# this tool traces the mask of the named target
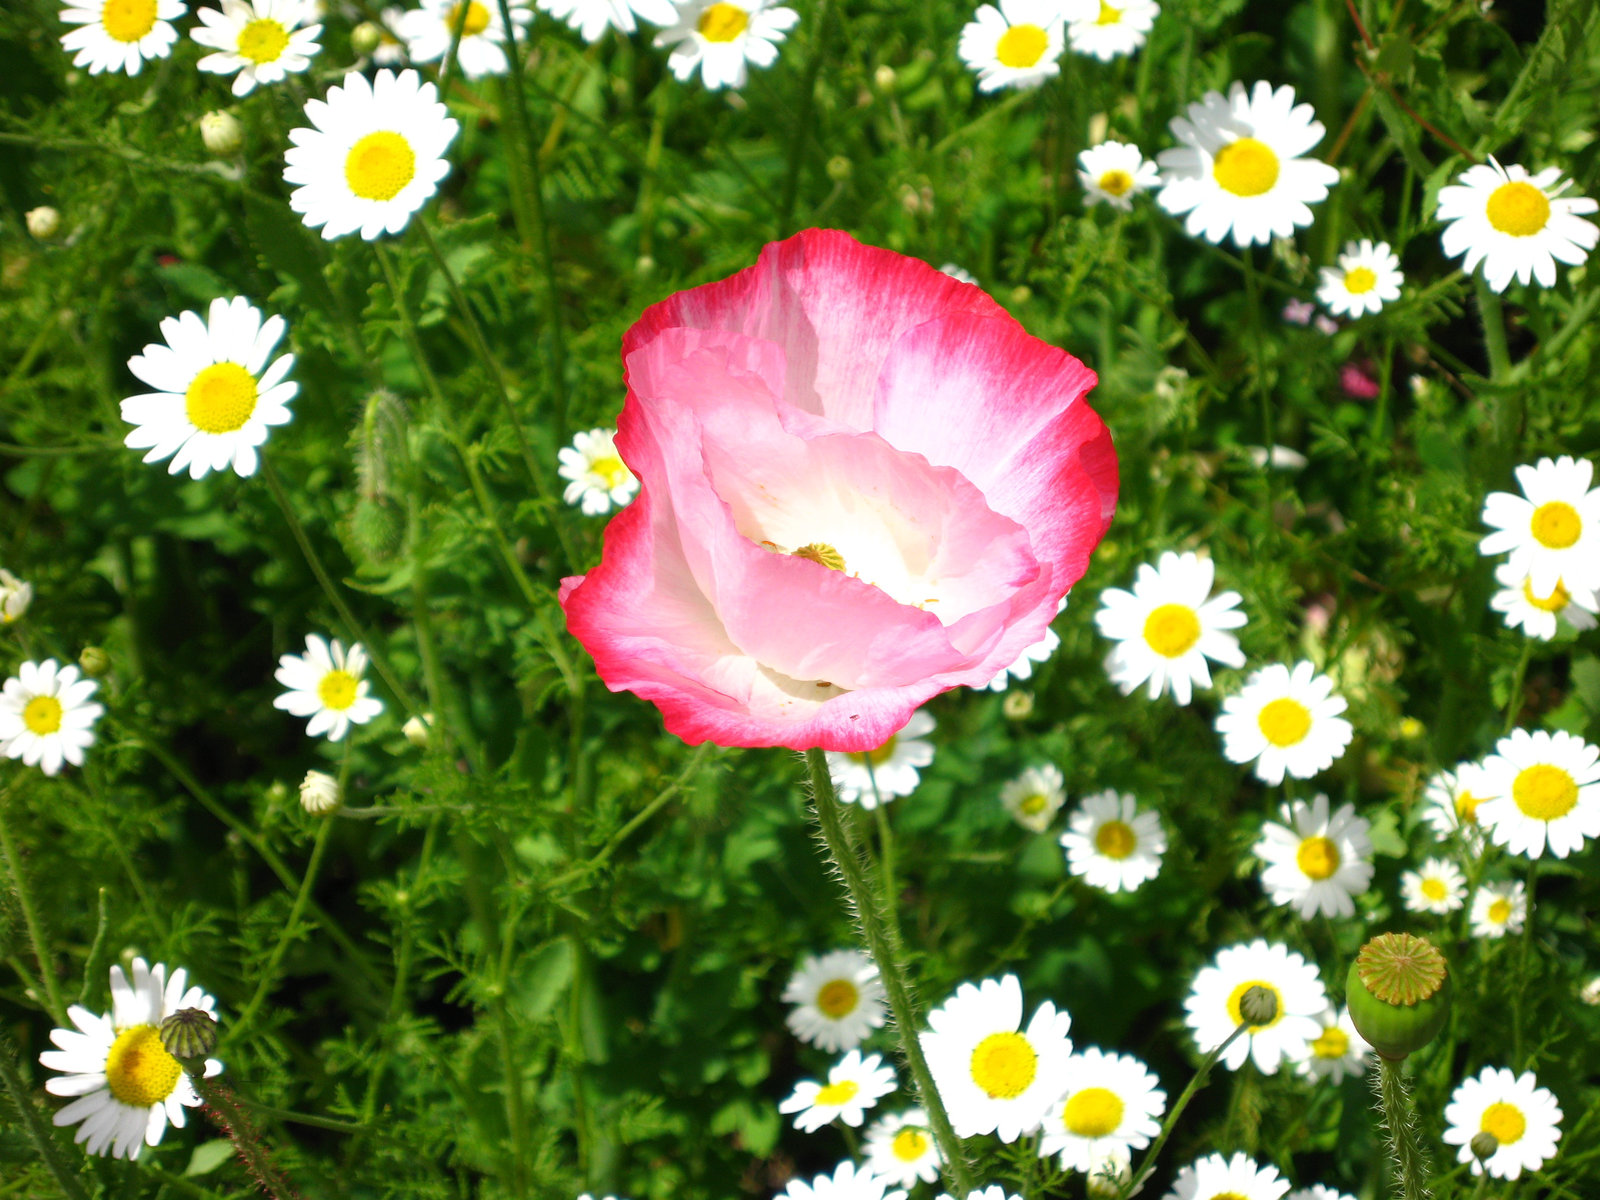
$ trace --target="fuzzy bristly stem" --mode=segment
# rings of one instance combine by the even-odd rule
[[[838,870],[868,950],[883,981],[900,1046],[944,1161],[944,1171],[954,1196],[967,1197],[973,1190],[972,1174],[918,1042],[915,1011],[897,937],[880,906],[880,890],[874,885],[871,858],[848,835],[823,750],[814,748],[805,751],[817,824],[829,855]]]
[[[262,1191],[275,1200],[298,1200],[298,1195],[288,1178],[274,1160],[260,1132],[255,1126],[242,1103],[229,1087],[217,1079],[206,1079],[200,1069],[189,1072],[190,1081],[205,1105],[205,1112],[229,1138],[240,1158]]]
[[[16,1049],[8,1033],[0,1028],[0,1084],[17,1112],[25,1135],[54,1179],[62,1194],[70,1200],[89,1200],[89,1195],[78,1175],[71,1170],[54,1141],[47,1126],[34,1107],[32,1095],[16,1069]]]
[[[22,868],[21,858],[11,834],[6,806],[10,796],[9,790],[0,794],[0,846],[14,893],[19,903],[40,973],[42,985],[51,1016],[61,1025],[66,1022],[66,1009],[63,1003],[48,942]]]
[[[1379,1056],[1377,1071],[1372,1075],[1372,1086],[1382,1115],[1388,1150],[1394,1173],[1394,1194],[1397,1200],[1428,1200],[1432,1196],[1427,1159],[1420,1141],[1414,1105],[1404,1081],[1402,1063]]]
[[[1231,1044],[1249,1029],[1248,1023],[1240,1023],[1225,1040],[1206,1055],[1167,1115],[1158,1135],[1146,1153],[1142,1162],[1119,1192],[1119,1199],[1130,1196],[1139,1190],[1154,1171],[1159,1154],[1191,1099],[1208,1080],[1210,1072]]]

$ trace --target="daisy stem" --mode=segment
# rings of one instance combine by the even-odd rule
[[[1206,1082],[1213,1067],[1232,1043],[1249,1029],[1248,1023],[1240,1023],[1226,1039],[1206,1055],[1168,1114],[1157,1137],[1146,1153],[1141,1164],[1118,1194],[1119,1199],[1130,1196],[1139,1190],[1154,1171],[1159,1154],[1191,1099]]]
[[[1526,672],[1531,660],[1533,639],[1524,639],[1524,645],[1515,670],[1508,696],[1505,718],[1503,725],[1502,737],[1508,736],[1514,729],[1524,701],[1524,687]]]
[[[285,518],[305,560],[346,628],[347,635],[365,647],[375,669],[409,715],[419,715],[421,711],[414,697],[401,681],[381,648],[356,617],[338,590],[311,544],[305,529],[294,510],[270,460],[264,453],[260,459],[262,475]]]
[[[891,920],[896,909],[898,894],[895,882],[895,850],[892,830],[886,807],[881,802],[873,811],[877,829],[881,867],[882,903]]]
[[[16,1069],[17,1051],[9,1033],[0,1028],[0,1083],[18,1114],[25,1134],[67,1200],[90,1200],[79,1176],[70,1170],[36,1108],[31,1093]]]
[[[1270,393],[1265,374],[1265,357],[1260,310],[1259,286],[1253,262],[1253,247],[1242,248],[1240,258],[1245,286],[1254,368],[1254,386],[1260,399],[1263,435],[1266,457],[1265,474],[1269,481],[1276,479],[1271,460],[1275,436],[1274,422]]]
[[[1472,278],[1492,381],[1503,381],[1512,370],[1500,298],[1488,285],[1481,272],[1475,272]],[[1507,433],[1503,426],[1497,430],[1503,442]],[[1506,405],[1502,403],[1501,412],[1503,417]]]
[[[438,84],[438,92],[441,99],[447,98],[452,75],[458,66],[459,48],[468,22],[471,16],[472,3],[459,3],[452,23],[451,42],[440,68]]]
[[[816,9],[816,38],[802,84],[789,147],[789,158],[778,208],[778,233],[780,237],[788,236],[796,202],[807,142],[812,131],[816,87],[826,57],[831,27],[832,6],[829,0],[819,0]]]
[[[21,867],[21,859],[11,832],[8,813],[0,807],[0,849],[3,853],[14,893],[22,910],[29,937],[39,969],[50,1014],[58,1025],[66,1025],[66,1011],[55,975],[53,960],[39,915]],[[9,788],[4,795],[0,795],[0,806],[10,800]]]
[[[1513,1046],[1512,1059],[1519,1069],[1525,1069],[1527,1065],[1523,1059],[1523,1009],[1522,1000],[1531,982],[1528,975],[1528,961],[1534,935],[1534,920],[1536,911],[1535,892],[1540,860],[1534,857],[1529,863],[1525,895],[1525,912],[1523,926],[1517,952],[1517,963],[1512,988]]]
[[[1403,1200],[1426,1200],[1432,1194],[1428,1184],[1428,1165],[1419,1139],[1414,1104],[1404,1081],[1402,1063],[1380,1056],[1378,1069],[1373,1078],[1372,1085],[1382,1113],[1390,1157],[1395,1174],[1395,1195]]]
[[[903,964],[903,949],[894,925],[887,920],[871,878],[871,860],[847,834],[823,749],[812,748],[805,752],[817,824],[832,861],[838,869],[868,950],[882,978],[902,1051],[943,1159],[943,1170],[955,1196],[968,1197],[974,1189],[970,1169],[923,1054],[916,1032],[917,1018]]]

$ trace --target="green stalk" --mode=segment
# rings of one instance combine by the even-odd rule
[[[21,859],[11,833],[6,812],[0,807],[0,850],[3,854],[11,880],[13,890],[21,907],[30,942],[40,971],[41,979],[50,1014],[58,1025],[67,1025],[66,1011],[55,974],[53,959],[39,915],[21,867]],[[5,795],[0,795],[0,806],[9,800],[9,788]],[[5,1056],[0,1049],[0,1058]]]
[[[1167,1115],[1158,1136],[1147,1151],[1138,1169],[1130,1175],[1129,1181],[1119,1192],[1119,1198],[1130,1196],[1139,1189],[1154,1171],[1158,1156],[1190,1101],[1207,1080],[1212,1069],[1230,1045],[1249,1028],[1248,1023],[1241,1023],[1224,1041],[1207,1054]]]
[[[1383,1118],[1391,1164],[1395,1173],[1395,1194],[1398,1200],[1428,1200],[1432,1193],[1428,1183],[1429,1169],[1419,1136],[1414,1104],[1403,1079],[1401,1063],[1380,1056],[1378,1069],[1372,1079],[1372,1086]]]
[[[203,1064],[197,1069],[188,1071],[191,1084],[204,1103],[208,1114],[229,1138],[247,1169],[262,1191],[274,1200],[298,1200],[298,1193],[274,1159],[262,1136],[250,1118],[243,1104],[228,1086],[217,1079],[205,1078]]]
[[[68,1167],[49,1131],[35,1108],[29,1090],[18,1073],[15,1064],[17,1056],[16,1049],[8,1033],[0,1028],[0,1083],[20,1118],[23,1131],[67,1200],[90,1200],[79,1176]]]
[[[1532,638],[1526,638],[1516,667],[1508,696],[1506,713],[1502,731],[1502,737],[1509,735],[1515,727],[1524,699],[1523,691],[1526,673],[1532,654],[1533,642]]]
[[[880,906],[879,891],[872,882],[870,851],[865,857],[846,831],[823,750],[814,748],[805,751],[817,823],[829,855],[843,881],[849,903],[884,984],[901,1049],[944,1162],[944,1173],[954,1195],[965,1198],[974,1190],[970,1168],[937,1089],[916,1034],[917,1019],[903,962],[903,952]]]
[[[780,237],[787,236],[797,198],[805,148],[811,130],[817,82],[825,61],[832,8],[828,0],[819,0],[817,7],[817,36],[802,84],[799,105],[795,115],[794,134],[789,147],[789,158],[778,208],[778,233]]]

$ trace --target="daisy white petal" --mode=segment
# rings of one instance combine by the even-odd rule
[[[274,706],[297,716],[310,717],[307,732],[310,737],[326,732],[332,741],[342,740],[350,723],[365,724],[382,713],[382,702],[368,695],[370,684],[361,676],[366,660],[359,642],[346,654],[341,642],[335,639],[329,645],[316,635],[307,635],[305,656],[283,655],[274,677],[289,690],[275,698]]]
[[[1496,292],[1503,292],[1513,278],[1524,284],[1535,281],[1542,287],[1554,286],[1556,260],[1573,266],[1582,263],[1600,238],[1600,228],[1580,215],[1594,213],[1600,205],[1589,197],[1561,195],[1571,181],[1561,182],[1559,169],[1551,168],[1532,177],[1522,165],[1502,166],[1491,157],[1489,163],[1469,167],[1454,183],[1439,190],[1437,217],[1446,224],[1440,239],[1447,257],[1464,256],[1463,269],[1470,274],[1481,262],[1486,283]]]
[[[858,753],[827,751],[826,757],[831,777],[840,801],[859,804],[869,810],[896,797],[912,794],[919,781],[919,770],[931,764],[935,753],[932,743],[921,739],[935,728],[934,718],[923,709],[914,712],[903,728],[874,750]]]
[[[74,665],[58,666],[52,658],[40,663],[24,662],[19,668],[19,675],[6,680],[0,693],[0,754],[40,768],[48,775],[56,775],[64,764],[82,765],[85,749],[94,742],[92,727],[105,710],[102,705],[87,700],[99,686],[93,681],[79,679],[79,668]]]
[[[1060,838],[1072,874],[1082,876],[1089,885],[1111,893],[1135,890],[1159,873],[1161,858],[1166,848],[1166,839],[1157,813],[1139,810],[1134,796],[1110,790],[1084,797],[1069,819],[1069,828]]]
[[[1105,203],[1123,211],[1132,211],[1133,197],[1159,185],[1160,177],[1156,163],[1145,160],[1138,146],[1107,140],[1078,154],[1078,178],[1085,191],[1085,206]]]
[[[1295,801],[1282,807],[1283,824],[1267,822],[1252,852],[1265,863],[1261,881],[1274,904],[1294,907],[1304,920],[1320,915],[1347,917],[1354,915],[1353,897],[1367,890],[1373,876],[1372,845],[1368,834],[1370,823],[1355,815],[1353,805],[1346,804],[1330,814],[1328,796],[1318,793],[1310,803]]]
[[[1324,1032],[1319,1019],[1329,1005],[1316,967],[1285,946],[1258,939],[1250,943],[1228,947],[1219,952],[1214,963],[1201,969],[1185,1002],[1186,1018],[1202,1054],[1221,1046],[1244,1020],[1239,1005],[1251,987],[1261,987],[1275,995],[1276,1015],[1266,1024],[1247,1026],[1245,1034],[1230,1043],[1221,1060],[1229,1070],[1238,1070],[1249,1057],[1263,1073],[1275,1073],[1282,1062],[1300,1062],[1311,1055],[1310,1044]]]
[[[1236,638],[1226,631],[1244,626],[1247,617],[1236,609],[1242,597],[1231,591],[1211,597],[1215,565],[1191,551],[1180,554],[1165,551],[1154,566],[1145,563],[1138,568],[1132,592],[1113,587],[1104,591],[1095,620],[1102,635],[1119,642],[1107,664],[1113,681],[1127,695],[1143,683],[1151,700],[1170,690],[1177,704],[1188,705],[1194,686],[1209,687],[1211,682],[1207,659],[1237,668],[1245,664]]]
[[[564,447],[558,453],[558,475],[569,481],[563,494],[566,504],[579,506],[585,515],[601,515],[626,505],[638,491],[638,480],[622,460],[615,447],[615,429],[597,428],[575,434],[571,447]]]
[[[1277,663],[1254,672],[1237,695],[1226,698],[1215,726],[1224,738],[1224,755],[1234,763],[1255,762],[1254,772],[1264,783],[1280,784],[1286,772],[1297,778],[1309,778],[1328,767],[1344,753],[1353,737],[1353,726],[1340,715],[1347,709],[1346,700],[1332,694],[1332,681],[1304,660],[1291,668]]]
[[[1509,566],[1524,574],[1533,595],[1549,598],[1558,587],[1589,592],[1600,590],[1600,488],[1591,488],[1594,463],[1564,455],[1556,459],[1542,458],[1535,465],[1517,467],[1516,477],[1523,496],[1500,492],[1487,495],[1481,519],[1496,530],[1479,541],[1483,554],[1510,552]]]
[[[1399,260],[1387,243],[1363,239],[1358,243],[1347,243],[1336,268],[1322,268],[1317,298],[1332,314],[1354,318],[1379,311],[1385,304],[1398,298],[1404,277],[1399,268]]]
[[[1464,1080],[1453,1092],[1444,1114],[1447,1126],[1442,1140],[1457,1147],[1457,1162],[1470,1165],[1473,1176],[1488,1174],[1498,1179],[1517,1180],[1524,1170],[1535,1171],[1556,1154],[1561,1135],[1562,1110],[1552,1092],[1538,1085],[1534,1072],[1526,1071],[1519,1076],[1507,1069],[1486,1067],[1478,1076]],[[1488,1134],[1495,1148],[1480,1160],[1471,1143],[1481,1134]]]

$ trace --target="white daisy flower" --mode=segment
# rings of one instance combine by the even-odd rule
[[[1157,876],[1167,843],[1157,813],[1138,810],[1134,796],[1109,790],[1084,797],[1069,819],[1069,829],[1058,839],[1065,850],[1071,874],[1082,876],[1089,885],[1111,893],[1137,890],[1143,883]]]
[[[797,1084],[793,1093],[779,1105],[779,1113],[796,1113],[795,1128],[803,1132],[811,1132],[839,1119],[849,1126],[860,1127],[867,1109],[873,1107],[880,1098],[893,1092],[898,1084],[892,1067],[884,1066],[880,1055],[872,1054],[863,1058],[858,1050],[852,1050],[829,1070],[827,1084],[805,1079]]]
[[[61,665],[51,658],[39,663],[29,661],[21,664],[16,677],[7,678],[0,693],[0,753],[11,759],[21,758],[26,766],[38,766],[48,775],[55,776],[65,762],[80,767],[84,760],[84,750],[94,742],[92,727],[105,710],[101,704],[88,702],[99,686],[93,679],[80,679],[77,665]]]
[[[1166,1093],[1158,1087],[1159,1080],[1136,1058],[1090,1048],[1070,1056],[1066,1069],[1066,1092],[1046,1113],[1038,1152],[1041,1157],[1059,1156],[1061,1169],[1092,1173],[1098,1160],[1108,1148],[1143,1149],[1160,1130],[1160,1118],[1165,1109]]]
[[[706,88],[742,88],[747,80],[747,63],[765,68],[777,60],[777,45],[799,21],[799,14],[790,8],[774,6],[774,0],[675,0],[677,9],[673,23],[658,34],[653,43],[658,47],[673,46],[667,65],[679,81],[687,81],[698,68]]]
[[[1569,591],[1560,580],[1549,594],[1535,593],[1531,585],[1531,577],[1509,563],[1502,563],[1495,569],[1495,578],[1502,586],[1490,599],[1490,608],[1503,614],[1507,628],[1523,628],[1528,636],[1548,641],[1555,637],[1558,627],[1558,617],[1567,620],[1576,630],[1585,631],[1596,627],[1595,613],[1600,613],[1600,596],[1588,589],[1578,588]]]
[[[156,391],[124,398],[120,407],[122,419],[135,426],[123,440],[128,447],[148,450],[142,461],[149,463],[170,457],[169,475],[187,469],[192,479],[230,467],[243,478],[254,474],[258,465],[257,448],[267,440],[269,428],[290,422],[289,402],[298,394],[298,384],[285,378],[295,363],[294,354],[281,354],[267,363],[287,327],[281,316],[267,318],[244,298],[213,299],[205,321],[193,310],[161,320],[160,331],[166,344],[150,343],[127,363],[129,371]]]
[[[1385,303],[1398,299],[1404,276],[1399,267],[1399,259],[1386,242],[1373,243],[1369,238],[1346,244],[1336,267],[1320,268],[1321,283],[1317,290],[1317,299],[1333,314],[1355,318],[1379,311]]]
[[[22,618],[30,606],[35,591],[31,584],[21,579],[8,570],[0,567],[0,626],[8,625]]]
[[[636,17],[657,25],[672,25],[678,17],[672,0],[537,0],[537,8],[578,31],[585,42],[594,43],[611,27],[623,34],[632,34],[636,28]]]
[[[1534,594],[1548,597],[1558,585],[1589,591],[1600,590],[1600,488],[1591,488],[1594,463],[1564,455],[1557,459],[1541,458],[1536,466],[1518,466],[1515,472],[1523,497],[1497,491],[1486,496],[1482,521],[1497,530],[1480,540],[1479,549],[1485,556],[1510,551],[1509,565],[1529,576],[1528,583]]]
[[[777,1200],[906,1200],[907,1193],[902,1189],[889,1187],[892,1181],[875,1173],[867,1167],[857,1167],[853,1161],[840,1161],[832,1175],[818,1174],[809,1183],[797,1178],[791,1179],[783,1192],[778,1193]]]
[[[1132,1180],[1132,1152],[1119,1143],[1112,1142],[1104,1145],[1093,1153],[1085,1184],[1087,1196],[1094,1200],[1126,1200],[1126,1196],[1137,1195],[1143,1191],[1143,1184],[1128,1193],[1127,1189]]]
[[[1462,761],[1453,771],[1441,771],[1430,779],[1423,792],[1424,805],[1423,818],[1431,828],[1436,838],[1442,840],[1459,831],[1474,851],[1481,842],[1482,830],[1478,823],[1477,810],[1480,804],[1490,796],[1490,783],[1479,764]]]
[[[145,59],[166,58],[179,37],[170,22],[184,16],[188,7],[180,0],[64,0],[60,16],[63,23],[79,27],[60,37],[63,48],[74,53],[73,66],[87,68],[91,75],[107,71],[125,70],[130,77],[138,74]]]
[[[1593,198],[1561,195],[1572,181],[1561,181],[1561,169],[1552,166],[1532,176],[1520,164],[1503,167],[1491,157],[1490,162],[1469,167],[1454,184],[1439,189],[1436,217],[1447,224],[1440,239],[1447,258],[1465,255],[1462,267],[1470,275],[1482,261],[1485,281],[1494,292],[1503,292],[1514,277],[1524,285],[1535,279],[1542,288],[1555,286],[1557,260],[1572,266],[1583,263],[1600,238],[1600,228],[1577,214],[1594,213],[1599,206]]]
[[[1017,823],[1034,832],[1043,832],[1050,824],[1064,802],[1064,779],[1059,769],[1051,763],[1025,769],[1017,778],[1006,783],[1000,790],[1000,803]]]
[[[1463,873],[1453,862],[1442,858],[1428,858],[1418,871],[1407,871],[1402,874],[1400,882],[1404,906],[1410,911],[1443,915],[1458,910],[1463,906],[1466,892],[1466,883]]]
[[[1265,1024],[1248,1026],[1245,1033],[1229,1045],[1221,1060],[1229,1070],[1239,1070],[1248,1056],[1263,1073],[1274,1074],[1282,1061],[1299,1062],[1310,1056],[1310,1044],[1324,1032],[1319,1018],[1330,1007],[1316,967],[1284,946],[1257,939],[1250,943],[1231,946],[1219,952],[1214,963],[1201,969],[1185,1002],[1186,1022],[1194,1033],[1199,1051],[1207,1053],[1224,1043],[1244,1019],[1240,1011],[1241,1000],[1250,988],[1259,986],[1273,993],[1278,1003],[1275,1017]]]
[[[202,1104],[179,1062],[166,1051],[157,1032],[162,1020],[180,1010],[194,1007],[215,1016],[215,999],[197,987],[187,987],[186,971],[179,967],[168,980],[164,963],[150,969],[141,957],[132,960],[132,984],[118,965],[110,969],[113,1012],[101,1017],[76,1004],[67,1011],[76,1029],[54,1028],[50,1038],[58,1049],[40,1054],[40,1064],[63,1075],[46,1080],[45,1087],[53,1095],[77,1098],[54,1114],[55,1126],[80,1125],[74,1136],[90,1154],[137,1159],[144,1145],[156,1146],[169,1123],[182,1129],[186,1122],[185,1108]],[[208,1058],[204,1067],[207,1078],[221,1072],[222,1063]]]
[[[804,959],[788,983],[781,999],[796,1006],[785,1019],[789,1029],[801,1040],[829,1052],[853,1048],[886,1022],[885,991],[874,962],[859,950],[842,950]]]
[[[369,82],[359,71],[346,74],[343,85],[330,87],[326,100],[308,100],[304,111],[313,128],[292,128],[283,179],[294,186],[289,203],[311,229],[321,227],[324,240],[358,232],[367,240],[402,231],[411,217],[432,196],[451,167],[444,155],[460,127],[439,101],[434,83],[424,83],[415,69],[396,73],[384,68]]]
[[[1556,1154],[1561,1135],[1559,1126],[1563,1113],[1552,1092],[1538,1085],[1534,1072],[1526,1071],[1519,1076],[1507,1069],[1487,1067],[1475,1078],[1466,1079],[1455,1089],[1444,1113],[1447,1126],[1442,1139],[1448,1144],[1458,1146],[1457,1162],[1471,1165],[1473,1176],[1488,1174],[1498,1179],[1517,1180],[1524,1170],[1535,1171]],[[1492,1136],[1497,1147],[1480,1161],[1471,1144],[1481,1132]]]
[[[1230,761],[1243,764],[1255,759],[1254,774],[1265,783],[1276,785],[1288,774],[1303,779],[1316,775],[1343,754],[1353,738],[1353,726],[1339,715],[1347,709],[1346,700],[1332,694],[1332,680],[1318,673],[1310,661],[1301,661],[1292,669],[1280,663],[1254,671],[1239,694],[1226,698],[1215,725],[1224,738],[1224,754]]]
[[[1009,1194],[1000,1185],[992,1185],[982,1190],[974,1190],[968,1194],[967,1200],[1023,1200],[1019,1195]],[[942,1193],[937,1200],[955,1200],[949,1193]]]
[[[1159,185],[1160,177],[1155,162],[1145,160],[1137,145],[1107,140],[1078,154],[1078,179],[1085,191],[1085,204],[1087,208],[1103,202],[1123,211],[1132,211],[1133,197]]]
[[[320,48],[317,39],[323,27],[315,22],[315,10],[307,0],[221,0],[221,9],[202,7],[196,11],[203,27],[191,30],[191,37],[197,44],[219,51],[201,58],[196,66],[202,71],[222,75],[235,74],[231,93],[243,97],[260,84],[270,84],[307,69]]]
[[[1107,664],[1112,680],[1127,695],[1143,683],[1152,701],[1169,687],[1177,704],[1189,704],[1193,686],[1211,687],[1207,658],[1232,667],[1243,667],[1245,660],[1235,637],[1224,631],[1244,626],[1247,619],[1237,608],[1242,598],[1233,590],[1211,597],[1215,568],[1211,560],[1190,552],[1179,554],[1167,550],[1154,565],[1141,564],[1131,592],[1116,588],[1105,589],[1095,620],[1102,635],[1119,642]]]
[[[396,6],[383,8],[380,20],[375,23],[378,33],[378,44],[371,54],[372,63],[379,66],[392,66],[406,62],[406,44],[398,32],[406,10]]]
[[[967,66],[978,74],[978,91],[986,93],[1005,87],[1029,88],[1059,74],[1059,59],[1065,47],[1063,6],[1051,0],[1000,0],[999,5],[982,4],[961,32],[957,54]],[[1086,5],[1075,2],[1073,7],[1086,11]]]
[[[1053,629],[1046,627],[1043,639],[1024,650],[1017,660],[994,676],[986,686],[987,690],[994,692],[1004,692],[1013,678],[1019,681],[1025,681],[1031,678],[1035,664],[1041,664],[1049,659],[1060,646],[1060,639]]]
[[[1099,0],[1097,13],[1072,20],[1066,28],[1071,50],[1108,62],[1115,57],[1132,53],[1143,45],[1160,9],[1155,0]]]
[[[1189,106],[1187,118],[1174,118],[1168,125],[1180,145],[1157,155],[1164,183],[1157,202],[1172,215],[1188,214],[1184,227],[1189,234],[1218,244],[1231,233],[1235,245],[1242,247],[1292,236],[1295,228],[1312,223],[1310,203],[1322,201],[1338,178],[1337,168],[1302,156],[1321,140],[1325,132],[1308,104],[1294,105],[1294,89],[1286,85],[1275,90],[1263,80],[1247,95],[1244,83],[1235,81],[1226,98],[1214,91]]]
[[[918,1181],[933,1183],[937,1179],[942,1160],[925,1112],[916,1107],[899,1114],[886,1114],[869,1127],[864,1146],[868,1169],[899,1187],[910,1188]]]
[[[403,13],[395,31],[406,41],[407,54],[412,62],[422,63],[440,60],[448,53],[459,23],[462,31],[456,60],[464,77],[470,80],[506,74],[510,68],[505,50],[506,32],[498,0],[466,0],[466,14],[461,13],[461,0],[423,0],[422,7]],[[519,29],[530,22],[533,14],[527,6],[529,0],[509,0],[508,7],[512,21]]]
[[[598,428],[576,433],[571,446],[560,448],[558,474],[569,481],[562,497],[570,505],[579,505],[584,515],[600,515],[629,503],[639,488],[638,480],[620,457],[615,446],[615,429]]]
[[[1325,1079],[1337,1085],[1347,1076],[1359,1077],[1365,1074],[1372,1049],[1355,1028],[1347,1009],[1336,1013],[1330,1006],[1318,1019],[1320,1033],[1308,1043],[1308,1056],[1298,1063],[1298,1072],[1310,1079]]]
[[[1290,1187],[1289,1181],[1280,1177],[1276,1167],[1260,1165],[1240,1151],[1227,1160],[1221,1154],[1213,1153],[1180,1170],[1165,1200],[1280,1200]]]
[[[931,743],[920,739],[935,728],[934,718],[923,709],[913,713],[905,726],[880,746],[870,751],[858,753],[827,751],[826,758],[832,780],[840,802],[857,803],[869,810],[896,797],[912,794],[919,781],[919,769],[927,767],[933,761],[934,749]]]
[[[961,984],[954,996],[928,1015],[929,1030],[918,1035],[928,1065],[958,1137],[993,1133],[1008,1144],[1038,1127],[1050,1105],[1065,1091],[1065,1068],[1071,1053],[1070,1016],[1047,1001],[1041,1004],[1025,1031],[1021,1031],[1023,1010],[1022,991],[1015,975],[1006,975],[1003,979]]]
[[[1490,796],[1479,806],[1477,816],[1492,840],[1513,853],[1539,859],[1547,846],[1556,858],[1581,850],[1586,839],[1600,837],[1600,749],[1567,732],[1528,731],[1519,729],[1497,743],[1495,753],[1483,762]]]
[[[1306,1188],[1302,1188],[1288,1194],[1284,1200],[1355,1200],[1355,1198],[1339,1191],[1335,1188],[1321,1184],[1316,1184]]]
[[[1351,917],[1355,910],[1353,897],[1367,890],[1374,874],[1369,822],[1355,815],[1353,805],[1345,804],[1331,814],[1328,796],[1318,793],[1310,804],[1298,800],[1279,809],[1285,823],[1266,822],[1253,853],[1265,863],[1261,881],[1274,904],[1294,907],[1304,920],[1320,915]]]
[[[1526,889],[1522,881],[1507,883],[1492,883],[1481,885],[1472,898],[1469,919],[1473,935],[1481,938],[1496,939],[1522,930],[1527,915]]]
[[[976,285],[978,281],[975,276],[958,265],[952,262],[946,262],[938,268],[940,272],[960,282]]]
[[[311,718],[306,731],[309,737],[326,733],[330,741],[339,741],[344,737],[351,723],[366,724],[384,711],[382,702],[368,694],[370,684],[362,678],[367,659],[364,649],[359,643],[352,644],[347,654],[338,638],[326,643],[319,635],[311,634],[306,637],[307,653],[303,656],[283,654],[274,678],[290,690],[274,699],[274,706],[297,716]]]

